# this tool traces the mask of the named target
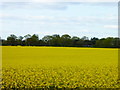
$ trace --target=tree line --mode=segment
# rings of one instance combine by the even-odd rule
[[[24,36],[19,36],[17,37],[16,35],[12,34],[9,36],[8,36],[6,40],[4,39],[0,39],[2,43],[1,45],[4,46],[20,46],[18,45],[23,46],[51,46],[66,47],[91,47],[106,48],[120,48],[120,38],[116,37],[116,38],[111,37],[103,38],[99,39],[99,38],[94,37],[90,39],[88,37],[84,36],[81,38],[80,38],[76,36],[71,37],[70,35],[66,34],[65,34],[61,36],[59,34],[49,35],[44,36],[42,39],[39,39],[38,35],[37,34],[33,34],[33,35],[28,34]]]

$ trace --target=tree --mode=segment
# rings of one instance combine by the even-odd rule
[[[97,40],[95,45],[96,47],[100,47],[111,48],[115,46],[114,38],[110,37],[106,38],[103,38],[99,40]]]
[[[30,45],[31,44],[33,46],[38,46],[39,44],[39,39],[38,35],[34,34],[35,35],[32,35],[30,39],[31,39]]]
[[[28,34],[24,36],[25,40],[25,44],[26,46],[30,46],[31,39],[31,35],[29,34]]]
[[[32,37],[30,34],[23,36],[25,37],[25,41],[26,45],[31,46],[38,46],[39,44],[39,38],[37,34],[33,34]]]
[[[22,41],[24,37],[20,36],[17,38]]]
[[[32,35],[28,34],[23,37],[26,39],[31,38],[31,36]]]
[[[89,38],[85,36],[84,36],[80,39],[85,40],[89,40]]]
[[[52,35],[51,44],[51,45],[56,46],[60,46],[61,45],[60,36],[61,35],[56,34]]]
[[[108,47],[113,47],[114,43],[113,42],[113,38],[111,37],[106,38],[103,42],[104,44],[104,47],[110,48]]]
[[[65,34],[60,37],[60,35],[59,34],[55,34],[51,36],[52,35],[47,35],[43,37],[43,38],[39,40],[39,38],[37,34],[33,34],[33,35],[28,34],[23,37],[21,36],[17,37],[16,35],[12,34],[11,35],[7,37],[7,40],[3,39],[0,39],[0,45],[2,41],[2,45],[6,46],[7,45],[18,46],[16,45],[27,46],[56,46],[71,47],[71,46],[74,47],[96,47],[111,48],[120,48],[120,38],[118,37],[115,38],[111,37],[103,38],[99,39],[95,37],[94,37],[89,40],[89,38],[85,36],[81,38],[80,38],[76,36],[73,36],[71,39],[71,36],[67,34]]]
[[[48,35],[47,35],[43,37],[42,40],[43,41],[45,42],[45,45],[50,46],[51,44],[52,36]]]
[[[24,37],[20,36],[19,36],[17,40],[17,45],[23,45],[23,41],[22,41]]]
[[[7,37],[7,44],[10,45],[14,46],[17,45],[16,39],[17,41],[17,36],[16,36],[13,34],[11,34],[11,35]]]
[[[90,42],[91,40],[91,45],[94,46],[95,46],[97,40],[100,40],[98,38],[95,37],[91,38]]]
[[[72,39],[72,46],[80,46],[78,42],[79,42],[80,38],[76,36],[73,36]]]
[[[37,45],[42,46],[46,46],[46,44],[43,40],[39,40],[38,42],[39,44]]]
[[[71,36],[67,35],[69,34],[65,34],[61,36],[61,45],[64,46],[72,46],[72,43]]]
[[[120,38],[114,38],[113,41],[114,45],[112,46],[120,48]]]

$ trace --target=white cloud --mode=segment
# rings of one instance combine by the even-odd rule
[[[0,18],[7,17],[11,16],[11,15],[0,13]]]
[[[0,2],[118,2],[120,0],[0,0]]]
[[[0,20],[2,20],[8,22],[8,20],[12,22],[13,21],[17,21],[27,23],[33,23],[44,24],[48,24],[52,25],[51,24],[55,25],[64,24],[62,25],[66,24],[69,25],[67,24],[72,25],[72,24],[77,25],[88,25],[86,26],[93,24],[91,25],[96,24],[101,24],[99,23],[103,24],[110,23],[108,24],[117,23],[118,19],[117,21],[117,17],[113,16],[98,17],[96,16],[89,16],[85,17],[87,16],[71,17],[70,16],[64,17],[66,16],[62,17],[46,16],[42,15],[44,16],[40,15],[42,16],[37,15],[39,16],[35,15],[37,16],[28,15],[24,16],[26,15],[22,16],[24,15],[18,15],[4,14],[0,14]],[[115,26],[113,26],[105,25],[104,28],[115,28]]]
[[[104,25],[104,28],[113,29],[118,29],[118,25]]]
[[[39,3],[35,2],[2,2],[4,3],[0,3],[0,9],[4,9],[6,10],[10,9],[8,10],[12,9],[13,9],[13,10],[17,8],[17,9],[21,9],[19,8],[24,9],[40,9],[38,10],[42,9],[46,9],[59,10],[63,10],[67,9],[67,8],[69,4],[74,4],[72,3],[64,3],[52,2],[48,3],[42,2]]]
[[[19,9],[40,9],[38,10],[42,9],[46,9],[57,10],[66,10],[69,6],[70,5],[75,5],[73,6],[78,5],[84,5],[99,6],[116,6],[116,8],[118,4],[115,2],[106,2],[108,3],[104,2],[99,1],[101,2],[94,2],[90,1],[88,2],[84,1],[78,2],[60,2],[62,1],[58,2],[49,2],[51,3],[42,2],[30,1],[32,2],[26,1],[27,2],[22,1],[24,2],[19,1],[21,2],[17,2],[13,1],[15,2],[10,3],[12,2],[6,2],[0,3],[0,9],[5,10],[3,9],[8,10],[15,10],[16,8]]]

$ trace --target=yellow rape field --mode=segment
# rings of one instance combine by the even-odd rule
[[[39,88],[47,90],[49,89],[54,90],[60,89],[60,88],[64,90],[64,89],[75,88],[73,89],[88,88],[120,88],[118,81],[118,49],[106,48],[84,48],[64,47],[33,47],[11,46],[3,46],[2,49],[2,88],[10,89],[14,89],[18,88],[21,89],[30,88],[34,89]]]

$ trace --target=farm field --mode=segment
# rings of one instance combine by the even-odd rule
[[[51,90],[61,88],[65,89],[72,88],[80,89],[81,88],[120,88],[117,81],[118,77],[118,49],[104,48],[85,48],[65,47],[33,47],[11,46],[3,46],[2,49],[2,88],[10,89],[11,88],[15,89],[16,88],[24,89],[25,88],[34,88],[32,89],[39,88],[43,88],[48,89],[50,88]]]

